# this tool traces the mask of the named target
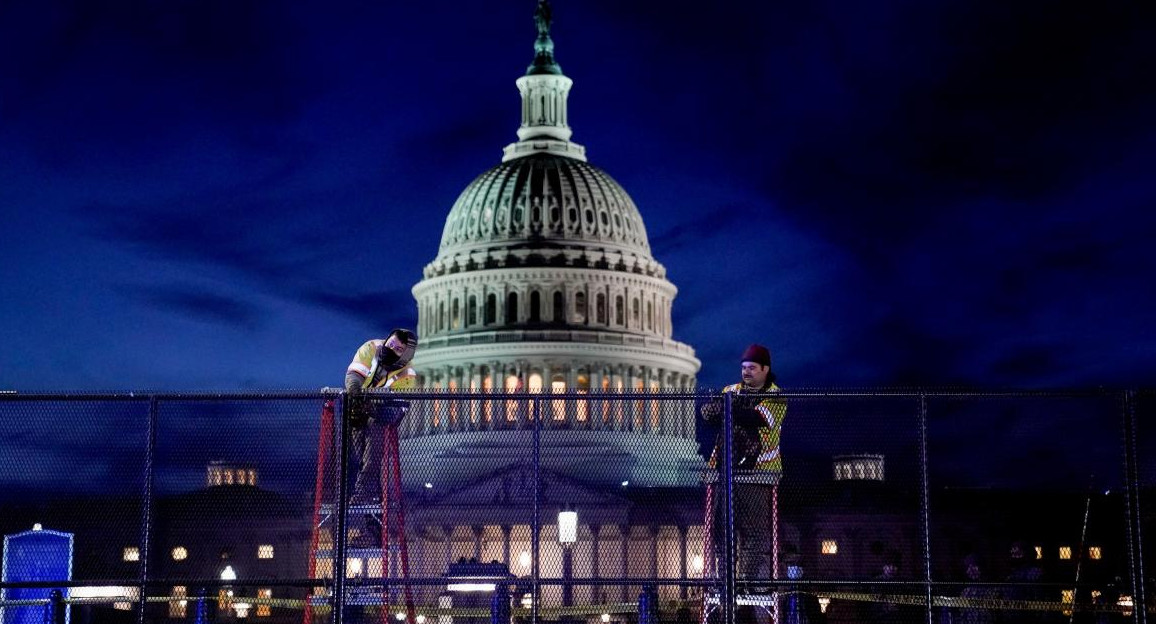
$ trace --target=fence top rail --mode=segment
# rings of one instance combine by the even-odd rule
[[[1019,398],[1081,398],[1118,397],[1128,393],[1135,393],[1146,396],[1156,394],[1156,388],[981,389],[973,388],[925,387],[893,388],[799,387],[767,395],[785,399],[860,399],[883,398],[914,399],[991,398],[996,399]],[[344,389],[323,388],[319,390],[252,391],[238,392],[70,392],[40,392],[0,391],[0,401],[114,401],[133,402],[162,401],[244,401],[277,400],[281,401],[320,400],[346,396]],[[611,400],[627,397],[634,399],[701,399],[717,397],[721,389],[665,389],[651,390],[619,389],[578,391],[574,390],[558,391],[456,390],[418,388],[394,395],[414,400],[436,399],[477,400],[524,400],[537,397],[550,400],[560,399]],[[752,392],[749,396],[763,396]]]

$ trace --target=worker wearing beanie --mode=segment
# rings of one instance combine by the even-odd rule
[[[775,383],[776,376],[771,369],[771,355],[768,348],[759,344],[750,344],[740,358],[741,383],[725,386],[721,392],[732,394],[734,483],[733,502],[735,513],[735,529],[739,544],[739,576],[745,578],[771,578],[770,562],[771,538],[770,518],[772,489],[781,480],[782,464],[779,446],[782,423],[786,412],[786,401],[774,395],[781,391]],[[717,557],[721,563],[723,526],[725,515],[722,511],[721,494],[714,497],[713,541]],[[702,412],[705,419],[722,423],[722,401],[715,401],[704,406]],[[726,432],[720,432],[709,462],[710,468],[715,469],[722,454],[722,435]]]

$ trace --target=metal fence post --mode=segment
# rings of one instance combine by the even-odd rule
[[[156,395],[150,395],[149,400],[146,427],[146,445],[145,449],[141,519],[140,564],[138,607],[137,612],[137,624],[145,624],[145,610],[149,577],[149,571],[151,532],[151,517],[153,493],[154,468],[153,464],[156,444],[158,412],[158,399]]]
[[[334,538],[333,562],[334,574],[333,617],[332,621],[336,624],[341,624],[344,618],[346,603],[346,556],[348,511],[347,507],[348,497],[348,465],[349,447],[347,443],[351,434],[351,425],[345,413],[347,407],[346,394],[343,392],[335,398],[335,413],[339,426],[334,428],[341,433],[336,441],[337,447],[337,503],[336,534]]]
[[[724,581],[723,592],[719,602],[722,624],[734,624],[735,609],[737,596],[736,583],[736,559],[737,555],[736,544],[735,519],[733,500],[734,489],[733,458],[733,406],[732,393],[724,392],[723,444],[722,463],[719,482],[723,496],[722,504],[724,509],[723,524],[724,555],[723,560],[724,572],[723,577]]]
[[[919,424],[920,474],[921,519],[923,543],[922,545],[923,555],[925,590],[925,615],[927,624],[933,624],[933,610],[932,587],[930,532],[928,451],[928,414],[926,393],[920,392],[919,397]]]
[[[647,584],[642,587],[638,600],[638,624],[658,624],[657,611],[657,591],[654,585]]]
[[[491,597],[491,624],[510,624],[511,619],[510,596],[507,585],[503,583],[497,586]]]
[[[1122,427],[1124,450],[1126,501],[1129,559],[1131,571],[1134,623],[1144,624],[1147,620],[1146,580],[1143,561],[1141,499],[1139,471],[1136,450],[1136,391],[1128,390],[1122,396]]]
[[[66,604],[63,598],[63,593],[58,589],[53,589],[50,593],[50,601],[48,605],[49,613],[49,621],[53,624],[65,624],[66,620]]]
[[[540,541],[541,519],[541,500],[542,488],[540,467],[541,455],[541,401],[540,397],[535,397],[532,401],[532,417],[534,422],[532,456],[534,481],[533,512],[531,532],[532,565],[531,610],[531,624],[537,624],[539,616],[540,586]]]
[[[194,618],[194,624],[209,624],[210,619],[208,615],[207,598],[207,588],[201,587],[198,591],[198,596],[196,602]]]

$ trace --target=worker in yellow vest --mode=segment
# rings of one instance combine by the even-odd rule
[[[383,426],[395,424],[404,417],[405,408],[396,404],[382,404],[372,401],[373,396],[416,387],[416,371],[409,366],[419,341],[411,330],[395,329],[384,339],[369,340],[360,347],[347,368],[345,379],[347,402],[345,411],[352,428],[350,460],[356,463],[356,475],[349,499],[351,505],[379,503],[381,495],[380,477],[384,443]]]
[[[743,352],[740,362],[741,383],[725,386],[721,392],[732,395],[733,504],[735,513],[735,532],[739,545],[739,575],[743,578],[771,578],[770,561],[771,537],[771,488],[779,482],[783,472],[779,446],[782,423],[786,412],[786,401],[774,395],[781,391],[775,383],[776,375],[771,371],[771,353],[764,345],[752,344]],[[725,523],[721,493],[715,492],[712,542],[720,564],[725,543],[723,539]],[[717,400],[703,406],[702,413],[705,420],[721,425],[723,417],[723,401]],[[725,432],[720,431],[708,465],[714,470],[723,454],[722,442]]]

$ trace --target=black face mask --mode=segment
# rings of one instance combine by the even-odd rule
[[[383,346],[378,355],[379,365],[391,371],[401,367],[399,361],[401,356],[395,352],[393,350]]]

